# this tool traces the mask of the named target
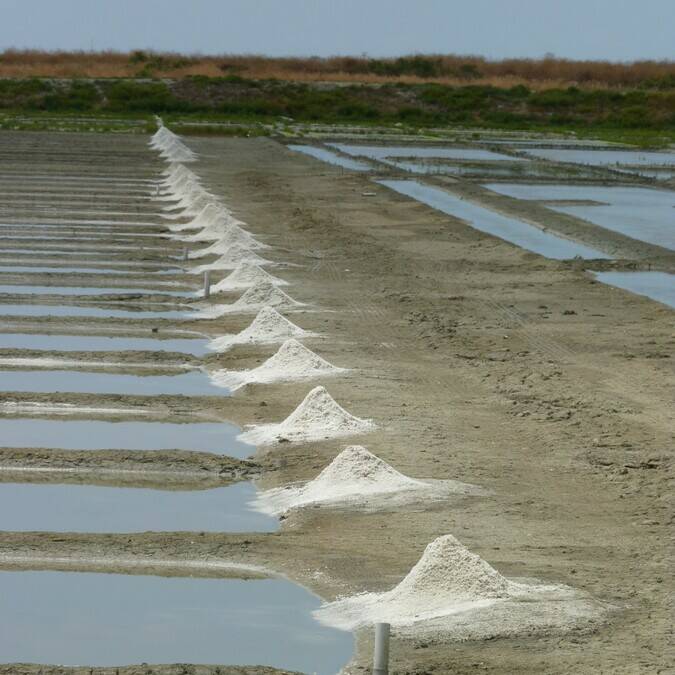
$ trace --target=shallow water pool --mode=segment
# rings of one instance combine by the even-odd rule
[[[645,296],[675,309],[675,275],[662,272],[644,271],[646,272],[600,272],[593,275],[603,283],[623,289],[639,295]]]
[[[675,166],[675,153],[663,152],[655,152],[624,150],[594,150],[559,148],[528,148],[523,150],[526,154],[549,160],[599,166],[623,165],[634,166]]]
[[[509,184],[495,183],[484,186],[495,192],[519,199],[532,200],[586,200],[600,202],[596,205],[579,204],[551,205],[546,207],[555,211],[581,218],[602,227],[642,241],[675,250],[675,191],[636,187],[617,186],[613,187],[570,185]]]
[[[376,146],[333,143],[326,144],[348,154],[356,156],[364,156],[376,160],[381,160],[396,157],[439,158],[474,161],[527,161],[522,158],[506,155],[483,149],[473,148],[440,147],[426,146]]]
[[[300,145],[287,145],[290,150],[303,153],[316,159],[348,169],[358,171],[369,171],[373,169],[371,165],[341,156],[324,148],[314,146]]]
[[[441,189],[424,185],[416,181],[384,181],[378,183],[419,201],[440,211],[464,220],[474,228],[505,240],[525,249],[552,259],[570,259],[576,257],[593,259],[610,257],[600,251],[568,239],[564,239],[521,221],[504,215],[455,196]]]
[[[113,287],[102,287],[89,286],[85,287],[69,286],[42,286],[20,285],[0,285],[0,294],[22,294],[45,295],[75,295],[79,296],[84,295],[90,296],[95,295],[111,295],[115,294],[122,295],[130,294],[151,295],[163,295],[175,297],[180,297],[193,296],[196,290],[186,290],[178,291],[163,287],[158,289]]]
[[[238,483],[230,486],[200,490],[167,490],[74,484],[30,483],[0,483],[0,531],[95,532],[198,531],[221,532],[270,532],[278,529],[278,520],[248,508],[249,502],[255,498],[256,491],[251,483]]]
[[[0,596],[7,611],[0,615],[0,651],[4,663],[22,662],[65,665],[116,666],[146,663],[175,663],[265,665],[323,675],[334,675],[349,661],[354,647],[352,634],[321,626],[311,615],[321,602],[306,590],[283,579],[246,581],[227,579],[173,578],[65,572],[2,572],[0,576]]]
[[[180,311],[162,311],[162,305],[158,305],[157,311],[148,311],[146,304],[144,310],[129,309],[125,310],[83,306],[46,305],[30,304],[23,305],[5,304],[0,303],[0,316],[42,316],[120,318],[131,319],[185,319],[198,318],[196,313],[188,310]]]
[[[198,356],[209,354],[208,339],[168,339],[125,337],[114,337],[79,335],[45,334],[0,334],[0,348],[60,351],[159,351],[187,353]]]
[[[222,396],[229,393],[228,389],[214,385],[206,373],[199,371],[181,372],[175,375],[159,375],[143,376],[94,372],[85,372],[78,370],[48,370],[0,370],[0,391],[9,392],[62,393],[118,394],[149,395]],[[148,366],[154,365],[149,361]]]
[[[0,444],[4,447],[28,448],[32,447],[53,448],[67,450],[104,450],[109,449],[132,450],[179,450],[209,452],[243,459],[254,453],[254,447],[236,439],[241,429],[226,423],[187,423],[183,424],[160,422],[114,422],[94,420],[40,419],[27,414],[24,418],[0,418]]]

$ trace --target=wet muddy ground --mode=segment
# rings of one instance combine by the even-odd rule
[[[9,570],[70,570],[252,578],[283,575],[329,600],[346,593],[388,590],[404,576],[433,538],[450,532],[503,573],[569,584],[617,607],[602,626],[587,631],[464,644],[392,639],[392,673],[638,673],[668,672],[668,655],[671,503],[668,490],[673,442],[673,309],[596,281],[590,271],[649,266],[675,272],[674,252],[581,222],[573,216],[490,192],[477,182],[433,176],[429,183],[604,251],[613,261],[555,261],[523,250],[373,182],[365,173],[351,173],[293,152],[271,139],[194,139],[187,140],[201,158],[192,165],[212,192],[225,195],[234,213],[273,246],[264,256],[284,264],[273,271],[291,284],[286,291],[312,307],[291,316],[297,325],[327,336],[307,343],[324,358],[351,371],[325,384],[336,400],[358,416],[376,419],[379,430],[354,439],[407,475],[462,480],[490,490],[492,496],[372,513],[307,509],[284,518],[279,533],[162,532],[129,534],[0,532],[0,567]],[[137,232],[166,233],[166,221],[134,195],[106,195],[99,179],[149,181],[165,167],[141,137],[74,136],[66,151],[56,134],[45,157],[38,153],[40,134],[1,134],[0,223],[71,219],[144,222]],[[26,448],[0,440],[0,480],[11,483],[21,473],[37,483],[74,481],[150,485],[154,480],[214,486],[255,477],[260,488],[313,478],[347,443],[338,440],[300,445],[283,444],[241,459],[185,447],[135,452],[93,442],[76,450],[49,447],[48,441]],[[247,424],[283,420],[312,387],[312,383],[247,386],[232,396],[203,396],[13,392],[0,393],[0,420],[75,421]],[[41,294],[31,298],[32,305],[95,306],[105,313],[87,317],[12,313],[0,316],[0,332],[180,339],[186,330],[213,338],[243,329],[252,318],[238,314],[212,319],[146,317],[158,295],[122,300]],[[68,235],[68,266],[88,267],[93,261],[175,266],[181,246],[117,249],[120,237],[102,229],[94,243]],[[11,177],[90,175],[86,188],[94,198],[85,207],[64,195],[50,211],[47,201],[10,195]],[[129,373],[152,373],[169,363],[195,364],[197,355],[137,352],[122,357],[114,352],[95,353],[100,362],[127,360]],[[203,358],[203,367],[253,368],[276,351],[274,346],[240,348]],[[2,261],[44,265],[45,245],[37,256],[11,233],[0,246]],[[215,666],[187,670],[119,668],[119,673],[266,673]],[[370,634],[362,633],[349,672],[368,672],[371,654]],[[56,286],[91,287],[92,275],[69,272],[52,280]],[[21,272],[0,282],[46,286],[46,275]],[[59,358],[90,360],[94,351],[54,350]],[[187,287],[199,286],[192,275],[173,272],[169,278]],[[4,294],[0,305],[21,306],[27,299],[21,294]],[[2,350],[2,357],[37,356],[14,345]],[[133,279],[152,289],[154,276],[134,273]],[[39,673],[39,668],[11,666],[10,673]],[[126,312],[131,300],[143,316]],[[237,295],[209,301],[231,303]],[[104,314],[120,308],[126,315]]]

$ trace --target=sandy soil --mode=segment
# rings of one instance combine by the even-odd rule
[[[301,326],[328,336],[307,344],[332,363],[352,370],[325,383],[330,393],[353,414],[376,419],[379,430],[355,439],[402,472],[417,477],[449,478],[477,484],[493,492],[490,496],[370,514],[313,509],[286,517],[280,533],[223,535],[184,533],[113,535],[0,533],[0,565],[7,568],[121,569],[118,561],[134,557],[143,567],[123,571],[153,572],[152,559],[224,561],[260,566],[303,584],[328,600],[352,592],[388,590],[404,576],[433,538],[450,532],[504,574],[569,584],[617,607],[602,627],[570,633],[462,644],[393,638],[392,673],[666,673],[673,664],[668,646],[672,557],[667,538],[672,526],[672,505],[668,490],[673,440],[673,311],[655,302],[597,283],[579,262],[556,262],[531,254],[370,182],[367,176],[347,173],[293,153],[269,139],[190,139],[190,146],[203,156],[194,166],[212,191],[224,194],[238,215],[275,247],[265,257],[297,265],[274,270],[293,285],[284,290],[311,307],[290,317]],[[4,399],[141,409],[157,420],[220,419],[240,424],[279,421],[292,411],[313,384],[248,386],[232,397],[214,398],[9,394]],[[297,446],[286,444],[257,454],[263,488],[314,477],[346,444],[343,440]],[[582,239],[622,256],[621,266],[652,261],[663,269],[674,269],[675,255],[595,228]],[[473,183],[454,180],[452,189],[531,219],[551,218],[551,212],[486,194]],[[247,348],[209,357],[219,367],[249,368],[275,352],[275,348]],[[70,322],[86,331],[141,334],[148,322],[77,319]],[[252,317],[232,316],[209,321],[185,322],[179,327],[215,335],[242,329]],[[350,673],[368,672],[371,655],[370,635],[362,634]],[[570,216],[556,216],[556,225],[570,233],[582,229]],[[63,332],[65,322],[57,317],[41,324],[44,332]],[[63,466],[64,458],[44,453],[29,461]],[[17,450],[0,454],[15,470],[23,463]],[[203,460],[206,472],[223,470],[217,460]],[[156,322],[164,330],[176,330],[176,322]],[[124,139],[132,147],[142,148],[143,139]],[[160,167],[147,162],[147,173]]]

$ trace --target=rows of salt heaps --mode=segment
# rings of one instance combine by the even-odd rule
[[[338,376],[346,372],[307,348],[300,340],[321,337],[294,324],[279,312],[300,311],[307,306],[280,289],[288,283],[265,268],[283,265],[263,257],[256,251],[270,247],[257,240],[226,204],[204,188],[198,175],[184,165],[198,158],[173,132],[162,125],[150,142],[169,163],[154,198],[161,202],[174,238],[187,244],[207,244],[188,254],[188,260],[206,260],[189,268],[192,273],[226,273],[211,289],[213,295],[239,293],[241,297],[228,304],[205,304],[198,316],[211,319],[230,313],[256,313],[252,323],[238,334],[218,336],[208,344],[213,351],[223,353],[239,346],[278,347],[278,351],[256,368],[245,370],[217,370],[210,374],[212,381],[233,391],[251,386]],[[396,587],[386,593],[367,593],[329,603],[316,613],[319,620],[350,631],[378,622],[388,622],[403,632],[409,630],[418,635],[430,630],[464,639],[478,639],[554,628],[570,629],[599,615],[599,605],[567,587],[509,580],[450,535],[433,540],[418,563]],[[449,480],[417,479],[404,475],[362,446],[351,446],[344,450],[312,481],[262,491],[253,504],[257,509],[274,515],[306,507],[373,509],[424,503],[487,493],[475,486]],[[339,405],[322,385],[312,389],[294,411],[280,422],[250,426],[239,438],[256,445],[276,447],[282,443],[308,443],[370,433],[378,427],[372,420],[356,417]]]

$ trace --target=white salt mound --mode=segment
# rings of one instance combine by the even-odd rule
[[[255,248],[259,245],[253,236],[242,227],[245,223],[227,215],[223,215],[219,220],[206,226],[200,231],[194,234],[176,236],[177,239],[188,242],[215,241],[229,241],[231,245],[235,243],[243,244],[251,248]]]
[[[263,258],[246,246],[239,244],[235,244],[225,253],[213,262],[195,267],[190,271],[194,274],[201,274],[205,271],[210,270],[234,270],[243,262],[253,263],[259,266],[268,265],[273,265],[273,262]]]
[[[179,232],[187,230],[197,230],[217,223],[221,217],[226,216],[230,213],[226,207],[219,203],[209,203],[191,220],[186,223],[178,224],[169,226],[172,232]]]
[[[258,313],[253,322],[245,329],[235,335],[225,335],[211,341],[207,346],[213,351],[224,352],[236,345],[243,344],[274,344],[283,342],[290,337],[300,338],[316,336],[315,334],[304,330],[284,317],[272,307],[264,306]]]
[[[214,384],[228,388],[233,391],[246,385],[256,383],[263,384],[284,381],[293,381],[309,379],[321,376],[332,376],[346,371],[346,369],[336,367],[304,346],[293,337],[284,342],[277,352],[258,367],[247,371],[232,371],[222,370],[213,372],[210,377]]]
[[[238,436],[241,441],[256,445],[272,445],[284,440],[292,442],[306,442],[364,433],[377,428],[371,420],[361,419],[352,415],[342,408],[328,393],[324,387],[318,386],[310,392],[292,414],[279,424],[257,425]]]
[[[200,318],[215,318],[230,313],[258,311],[264,306],[277,307],[287,309],[293,309],[305,305],[292,298],[283,291],[266,280],[257,283],[246,291],[237,301],[228,305],[215,305],[205,308],[198,313]]]
[[[270,274],[258,265],[247,261],[240,263],[232,273],[211,287],[211,293],[227,292],[245,289],[250,287],[262,281],[266,281],[275,286],[285,286],[289,283]]]
[[[525,586],[508,580],[477,555],[471,552],[452,535],[447,535],[438,538],[428,545],[421,558],[404,579],[393,590],[383,593],[370,593],[343,599],[326,605],[314,613],[319,620],[330,625],[350,630],[357,627],[378,622],[386,622],[395,626],[404,625],[483,607],[518,596],[522,596]]]
[[[259,242],[249,233],[237,227],[231,227],[214,243],[207,247],[191,253],[189,258],[199,258],[214,254],[222,255],[228,253],[232,246],[237,245],[247,246],[249,249],[260,248],[266,248],[267,246]]]
[[[432,492],[446,495],[451,492],[467,493],[472,486],[456,484],[452,481],[426,481],[414,479],[404,475],[361,446],[350,446],[344,450],[313,480],[301,486],[289,486],[265,491],[258,495],[254,503],[257,509],[273,515],[278,515],[290,509],[313,505],[330,505],[351,504],[358,505],[377,502],[381,498],[397,493],[416,493],[418,499],[424,499]],[[442,486],[444,490],[437,490]]]

